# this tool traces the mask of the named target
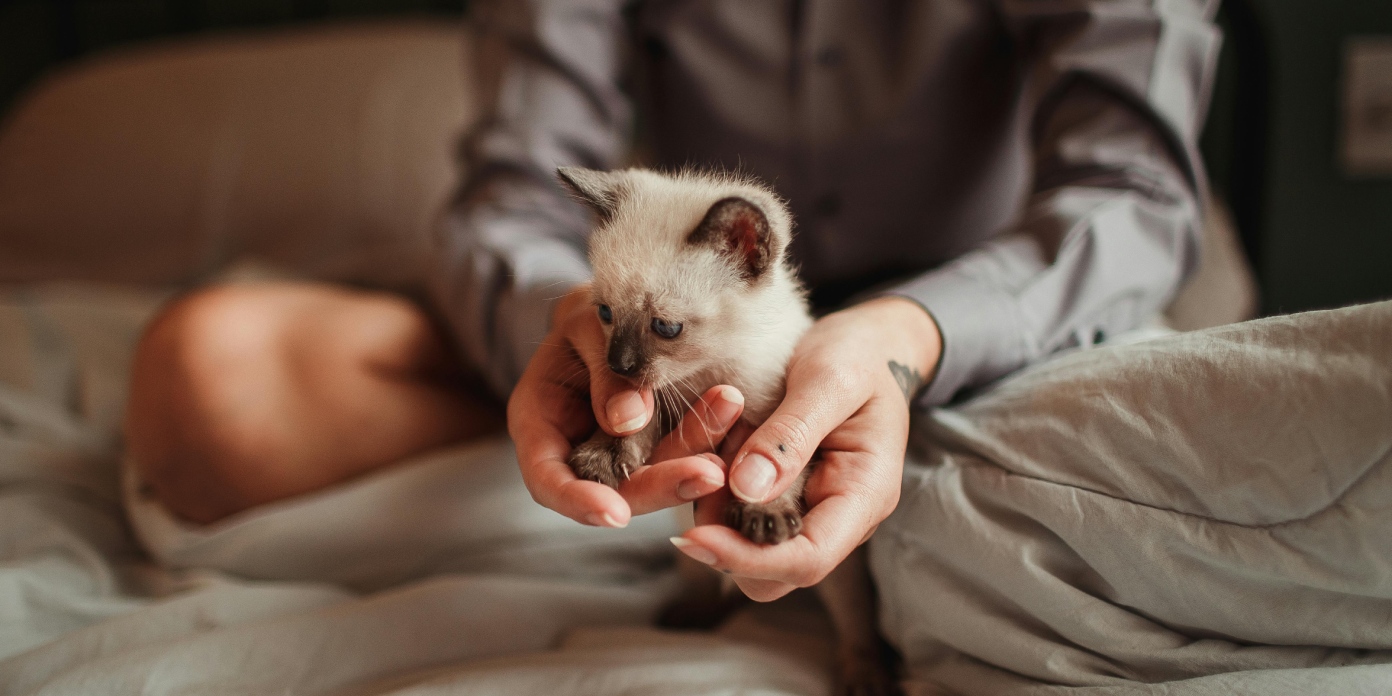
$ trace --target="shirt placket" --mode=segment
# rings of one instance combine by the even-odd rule
[[[833,144],[841,134],[844,105],[839,104],[839,71],[845,67],[846,53],[842,35],[836,31],[834,9],[827,0],[802,0],[800,24],[795,26],[793,95],[795,127],[798,138],[798,150],[803,219],[798,223],[804,237],[804,250],[818,275],[824,275],[835,266],[836,242],[841,233],[844,209],[844,193],[840,184],[844,173],[837,171]]]

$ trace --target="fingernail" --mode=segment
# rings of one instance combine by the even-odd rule
[[[672,537],[668,539],[677,549],[692,559],[707,565],[714,565],[717,561],[716,556],[708,550],[683,537]]]
[[[719,398],[716,403],[712,405],[712,412],[722,426],[732,425],[738,413],[745,402],[743,395],[739,390],[731,386],[726,385],[719,388],[718,392]]]
[[[592,513],[586,517],[586,522],[593,526],[616,528],[623,528],[627,525],[618,523],[616,519],[607,513]]]
[[[747,502],[762,502],[768,495],[778,472],[771,461],[758,453],[750,453],[734,469],[730,476],[731,491],[738,497]]]
[[[606,406],[607,415],[616,433],[624,434],[632,432],[642,428],[648,422],[648,415],[647,410],[639,393],[635,391],[623,391],[611,398]]]
[[[681,482],[677,488],[677,494],[680,499],[687,501],[691,501],[709,494],[720,488],[720,482],[705,478],[696,478]]]

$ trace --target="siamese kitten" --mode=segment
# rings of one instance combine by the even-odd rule
[[[595,307],[609,340],[607,359],[609,369],[639,386],[652,387],[659,411],[642,431],[618,439],[600,431],[573,451],[569,462],[579,477],[615,487],[645,461],[659,440],[669,432],[704,391],[718,384],[731,384],[743,393],[746,403],[742,419],[753,427],[763,423],[783,399],[785,370],[796,344],[812,322],[801,285],[785,259],[793,222],[781,200],[762,186],[732,177],[687,173],[669,176],[643,170],[604,172],[567,168],[557,172],[575,195],[597,212],[599,224],[589,241]],[[756,543],[778,543],[799,533],[801,525],[801,494],[806,473],[782,496],[761,505],[735,501],[727,511],[728,523]]]
[[[721,383],[736,386],[746,398],[742,420],[754,428],[763,423],[784,399],[786,367],[799,340],[812,323],[803,289],[786,257],[793,225],[789,211],[775,194],[754,181],[730,175],[687,172],[668,175],[637,169],[609,172],[563,167],[557,174],[565,186],[597,215],[597,225],[589,241],[594,305],[608,339],[607,368],[638,386],[652,387],[659,411],[643,430],[618,439],[599,430],[572,452],[569,463],[579,477],[615,487],[648,459],[650,452],[706,390]],[[842,685],[865,695],[894,692],[874,624],[873,591],[860,549],[818,587],[838,631]],[[786,493],[766,503],[747,503],[734,498],[726,512],[726,523],[756,543],[778,544],[801,532],[804,485],[814,466],[808,466]]]

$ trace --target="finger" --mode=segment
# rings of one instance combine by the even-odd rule
[[[737,422],[743,411],[744,397],[738,389],[728,385],[719,385],[708,390],[682,419],[678,427],[661,441],[650,456],[650,462],[660,462],[715,451],[733,425]]]
[[[725,525],[726,511],[733,497],[730,493],[728,487],[723,485],[709,494],[693,501],[693,518],[696,526],[711,525]]]
[[[861,504],[852,496],[839,493],[826,497],[803,518],[803,529],[800,535],[777,545],[762,545],[751,542],[734,530],[722,525],[707,524],[693,528],[681,537],[689,543],[678,546],[686,554],[723,572],[727,571],[737,577],[808,587],[820,581],[856,547],[867,529],[873,525]]]
[[[593,314],[585,314],[568,326],[567,337],[584,363],[589,377],[591,404],[599,427],[612,436],[623,436],[639,431],[651,420],[655,403],[651,389],[635,389],[632,383],[612,372],[607,363],[607,343],[602,324]]]
[[[591,397],[596,420],[603,430],[613,436],[623,436],[635,433],[647,426],[654,412],[655,401],[651,388],[635,390],[632,385],[612,377],[608,377],[591,370]],[[601,368],[607,372],[608,367]]]
[[[865,403],[867,396],[856,382],[846,379],[832,370],[818,369],[803,374],[789,373],[787,396],[774,414],[750,436],[735,459],[729,475],[730,487],[736,496],[748,502],[764,502],[782,494],[790,486],[810,460],[823,439],[834,429],[848,419]]]
[[[794,585],[780,582],[732,576],[733,581],[747,597],[758,602],[770,602],[781,598],[798,588]]]
[[[518,467],[522,473],[522,481],[536,502],[586,525],[620,527],[627,525],[632,513],[627,501],[618,492],[603,484],[580,479],[566,462],[572,446],[557,432],[552,436],[538,434],[525,440],[514,440],[518,445]],[[523,441],[529,441],[530,445],[522,445]]]
[[[567,431],[584,424],[571,421],[588,421],[588,403],[583,396],[564,386],[565,381],[550,373],[567,370],[572,359],[561,346],[546,345],[541,348],[509,400],[508,409],[508,431],[515,445],[521,474],[528,490],[538,503],[582,523],[603,526],[625,526],[631,514],[627,502],[615,491],[603,485],[578,479],[566,462],[572,447]]]
[[[650,466],[639,467],[620,487],[619,492],[627,502],[633,514],[638,515],[680,505],[708,495],[723,488],[725,479],[723,463],[712,453],[667,460]]]
[[[724,462],[734,461],[739,451],[756,429],[746,421],[740,420],[726,433],[725,440],[721,444],[718,454]]]

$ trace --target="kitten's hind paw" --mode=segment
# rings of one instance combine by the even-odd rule
[[[753,542],[763,544],[778,544],[799,534],[802,527],[802,513],[800,501],[786,496],[764,503],[747,503],[737,499],[730,502],[726,510],[726,524],[736,530]]]
[[[615,489],[629,476],[629,469],[623,462],[624,454],[621,440],[607,436],[596,436],[578,446],[571,452],[568,463],[578,478],[600,483]]]

